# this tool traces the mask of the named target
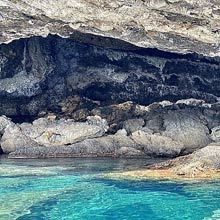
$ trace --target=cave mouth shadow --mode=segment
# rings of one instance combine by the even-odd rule
[[[3,56],[6,61],[4,64],[0,64],[0,85],[2,80],[7,80],[5,84],[10,84],[14,83],[13,78],[23,80],[18,77],[18,72],[26,71],[25,80],[29,80],[30,76],[37,82],[31,86],[20,83],[14,92],[6,93],[12,88],[0,89],[0,114],[6,114],[10,111],[15,114],[9,114],[14,122],[31,122],[38,117],[39,113],[48,110],[52,112],[60,114],[61,110],[60,103],[67,100],[70,97],[77,95],[90,101],[80,104],[81,108],[92,108],[88,105],[94,106],[92,102],[99,102],[101,107],[113,104],[117,104],[129,101],[143,105],[148,105],[154,102],[166,100],[174,102],[180,99],[193,98],[202,99],[211,103],[216,102],[216,97],[220,97],[220,91],[218,87],[220,79],[217,78],[220,72],[220,58],[209,58],[195,53],[183,54],[173,53],[153,48],[141,48],[121,40],[88,34],[79,33],[77,34],[72,34],[70,38],[63,38],[59,36],[50,34],[46,38],[40,37],[33,37],[16,40],[8,44],[0,45],[0,57]],[[75,105],[74,101],[66,104],[71,105]],[[209,83],[209,79],[213,80],[213,84]]]

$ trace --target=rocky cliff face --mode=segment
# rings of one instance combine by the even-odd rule
[[[0,115],[10,116],[13,121],[1,116],[0,122],[1,148],[4,153],[10,153],[12,157],[32,157],[104,155],[119,156],[161,156],[174,157],[191,152],[212,142],[218,142],[220,119],[219,113],[220,81],[220,4],[218,0],[197,1],[193,0],[127,0],[123,1],[73,0],[37,0],[32,1],[0,0]],[[105,124],[106,129],[99,123],[94,125],[87,118],[91,116]],[[43,119],[33,120],[44,116],[48,116]],[[79,130],[79,136],[75,135]]]
[[[31,116],[35,117],[44,112],[50,111],[59,113],[77,109],[80,101],[80,108],[90,110],[98,105],[112,104],[127,101],[132,101],[142,104],[147,104],[165,99],[173,101],[183,98],[199,98],[211,103],[218,101],[219,94],[220,52],[219,44],[220,40],[220,6],[219,1],[171,0],[152,0],[148,1],[138,0],[114,1],[65,0],[29,1],[1,0],[0,5],[0,30],[0,43],[9,43],[0,45],[0,114],[5,114],[12,117]],[[75,95],[81,97],[79,101]]]
[[[29,123],[16,124],[4,116],[0,117],[0,121],[1,147],[4,153],[8,153],[11,158],[73,157],[98,156],[125,157],[178,157],[176,156],[187,154],[204,147],[213,142],[217,143],[220,137],[219,126],[220,108],[219,104],[209,104],[199,100],[190,99],[190,100],[180,100],[176,103],[165,101],[147,106],[142,106],[129,102],[111,106],[104,106],[105,110],[101,107],[89,113],[91,114],[95,113],[97,115],[87,117],[85,122],[77,122],[71,119],[66,120],[62,119],[58,120],[54,118],[41,118]]]
[[[14,39],[33,36],[46,36],[50,33],[56,33],[62,36],[76,38],[80,37],[75,33],[76,29],[82,33],[90,33],[102,36],[117,38],[145,48],[157,48],[162,50],[182,53],[193,52],[210,56],[218,56],[220,52],[219,44],[220,40],[220,4],[218,0],[122,0],[105,0],[101,1],[97,0],[24,0],[20,1],[14,0],[1,0],[0,4],[1,10],[0,16],[1,20],[0,28],[2,31],[0,38],[0,42],[8,42]]]
[[[34,37],[27,39],[21,39],[5,45],[0,45],[0,114],[4,114],[12,117],[17,116],[32,116],[37,117],[42,111],[47,112],[63,113],[69,110],[76,110],[76,104],[80,102],[80,107],[90,110],[94,107],[120,103],[127,101],[133,101],[140,104],[149,104],[156,101],[168,100],[173,101],[183,98],[193,98],[202,99],[210,103],[218,101],[220,94],[219,86],[220,80],[220,63],[218,58],[209,58],[193,54],[183,55],[161,51],[156,49],[145,49],[133,46],[121,41],[115,41],[111,39],[112,45],[119,45],[127,49],[111,49],[78,42],[72,40],[50,35],[46,38],[38,37]],[[82,99],[77,100],[76,95]],[[100,38],[101,41],[108,40]]]

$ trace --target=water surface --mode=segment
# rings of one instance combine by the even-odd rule
[[[152,163],[154,161],[145,160],[95,159],[61,159],[39,160],[14,160],[0,159],[0,220],[108,220],[213,220],[220,219],[220,182],[203,182],[197,183],[148,180],[143,181],[113,180],[102,177],[104,173],[126,170],[132,170],[137,169],[148,163]]]

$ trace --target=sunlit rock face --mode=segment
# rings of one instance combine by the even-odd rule
[[[75,39],[79,37],[76,30],[82,33],[90,33],[98,35],[120,39],[145,48],[157,48],[162,50],[182,53],[193,52],[209,56],[220,56],[220,50],[219,44],[220,40],[220,0],[124,0],[35,0],[0,0],[0,17],[1,21],[0,26],[1,31],[0,36],[0,42],[8,42],[13,40],[33,36],[46,36],[50,33],[57,34],[67,37],[71,37]],[[93,43],[99,44],[97,41]]]
[[[184,98],[193,98],[202,99],[210,103],[217,102],[220,95],[219,82],[220,84],[220,63],[219,58],[210,58],[195,54],[189,54],[183,55],[161,51],[156,49],[145,49],[133,46],[122,41],[115,41],[114,39],[102,38],[88,35],[96,41],[107,42],[116,48],[113,49],[97,46],[55,36],[50,35],[46,38],[36,37],[14,41],[6,45],[4,44],[0,45],[0,114],[4,114],[10,116],[36,116],[43,111],[49,111],[60,113],[68,106],[68,100],[74,99],[75,95],[84,99],[85,107],[90,110],[98,105],[99,106],[120,103],[126,101],[133,101],[140,104],[149,104],[156,101],[166,100],[175,101]]]

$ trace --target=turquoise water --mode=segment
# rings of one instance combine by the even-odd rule
[[[140,167],[149,162],[142,160],[80,159],[40,160],[12,160],[0,159],[0,220],[108,220],[195,220],[213,220],[220,219],[220,182],[211,182],[195,183],[163,181],[128,181],[107,179],[102,176],[104,173],[113,172],[121,170],[131,170]]]

